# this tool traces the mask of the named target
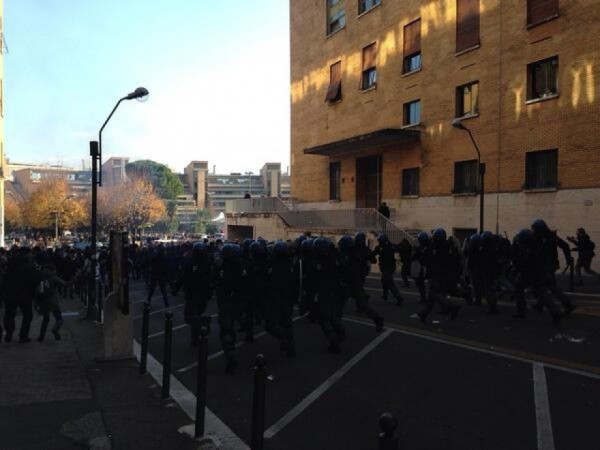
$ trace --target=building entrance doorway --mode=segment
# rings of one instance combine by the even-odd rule
[[[374,157],[356,158],[356,208],[378,208],[381,202],[382,182],[382,156],[372,156]]]

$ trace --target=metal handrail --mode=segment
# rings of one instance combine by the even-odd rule
[[[327,210],[290,210],[278,197],[264,197],[262,198],[240,199],[228,201],[226,207],[226,213],[277,213],[291,228],[306,229],[332,229],[349,231],[371,231],[377,234],[385,233],[392,242],[399,242],[405,238],[411,241],[415,240],[414,236],[401,228],[372,208],[341,209]]]

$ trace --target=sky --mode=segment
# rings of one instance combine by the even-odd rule
[[[147,88],[150,94],[146,102],[123,101],[102,134],[103,159],[114,156],[156,160],[179,172],[192,160],[206,160],[220,173],[258,171],[265,162],[281,162],[284,172],[289,165],[290,150],[289,51],[289,9],[287,0],[227,0],[4,0],[3,27],[8,53],[4,53],[4,105],[5,153],[13,162],[64,164],[78,168],[90,166],[89,141],[97,140],[99,129],[118,100],[139,86]]]

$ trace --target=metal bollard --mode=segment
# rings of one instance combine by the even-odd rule
[[[398,437],[395,431],[398,426],[398,422],[395,416],[390,413],[385,413],[380,416],[379,421],[379,425],[382,431],[379,435],[379,443],[378,450],[399,450],[399,442]]]
[[[575,280],[574,265],[572,262],[569,267],[569,290],[572,292],[576,291],[575,290]]]
[[[201,327],[200,332],[200,336],[198,360],[196,403],[195,430],[195,438],[199,438],[204,435],[205,427],[205,413],[206,403],[207,381],[208,349],[208,327]]]
[[[254,373],[255,373],[253,400],[252,423],[251,450],[263,450],[264,440],[265,416],[266,372],[266,361],[264,355],[258,354],[255,359]]]
[[[97,317],[96,321],[99,323],[103,323],[103,299],[104,301],[103,290],[101,284],[100,285],[96,279],[96,285],[95,283],[96,291],[96,295],[98,307],[97,310]]]
[[[165,315],[165,324],[164,347],[163,373],[162,388],[162,398],[166,399],[170,397],[170,387],[172,342],[173,313],[169,311]]]
[[[147,374],[147,363],[148,345],[149,323],[150,303],[146,301],[143,307],[142,330],[141,343],[140,366],[140,374]]]

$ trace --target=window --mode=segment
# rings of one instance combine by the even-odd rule
[[[367,11],[380,4],[382,0],[359,0],[359,14],[361,14]]]
[[[341,61],[340,61],[330,66],[330,80],[329,87],[327,92],[325,102],[333,103],[341,100]]]
[[[418,196],[419,192],[420,168],[410,168],[408,169],[403,169],[402,174],[402,196]]]
[[[409,73],[417,70],[421,68],[421,20],[417,19],[404,27],[404,42],[403,53],[404,57],[403,62],[403,73]]]
[[[330,165],[330,200],[341,200],[341,162],[331,162]]]
[[[456,45],[456,52],[460,52],[478,46],[480,43],[480,0],[457,0]]]
[[[477,160],[470,160],[466,161],[455,162],[454,173],[454,187],[453,194],[473,193],[477,193],[478,175]]]
[[[526,153],[525,184],[525,189],[549,189],[558,187],[558,150],[554,149],[550,150],[536,151]]]
[[[479,112],[478,107],[479,83],[476,81],[457,87],[456,90],[456,117],[461,117],[474,115]]]
[[[528,82],[527,93],[527,99],[530,100],[541,99],[558,95],[558,56],[555,57],[529,64],[527,67]]]
[[[327,0],[327,35],[331,34],[345,27],[346,22],[345,15],[344,0]]]
[[[559,12],[559,0],[527,0],[527,25],[535,25],[541,23],[558,16]]]
[[[420,100],[417,100],[404,104],[404,126],[415,125],[420,124]]]
[[[363,56],[362,79],[361,84],[363,90],[369,89],[376,86],[377,81],[376,58],[376,44],[374,43],[363,49]]]

